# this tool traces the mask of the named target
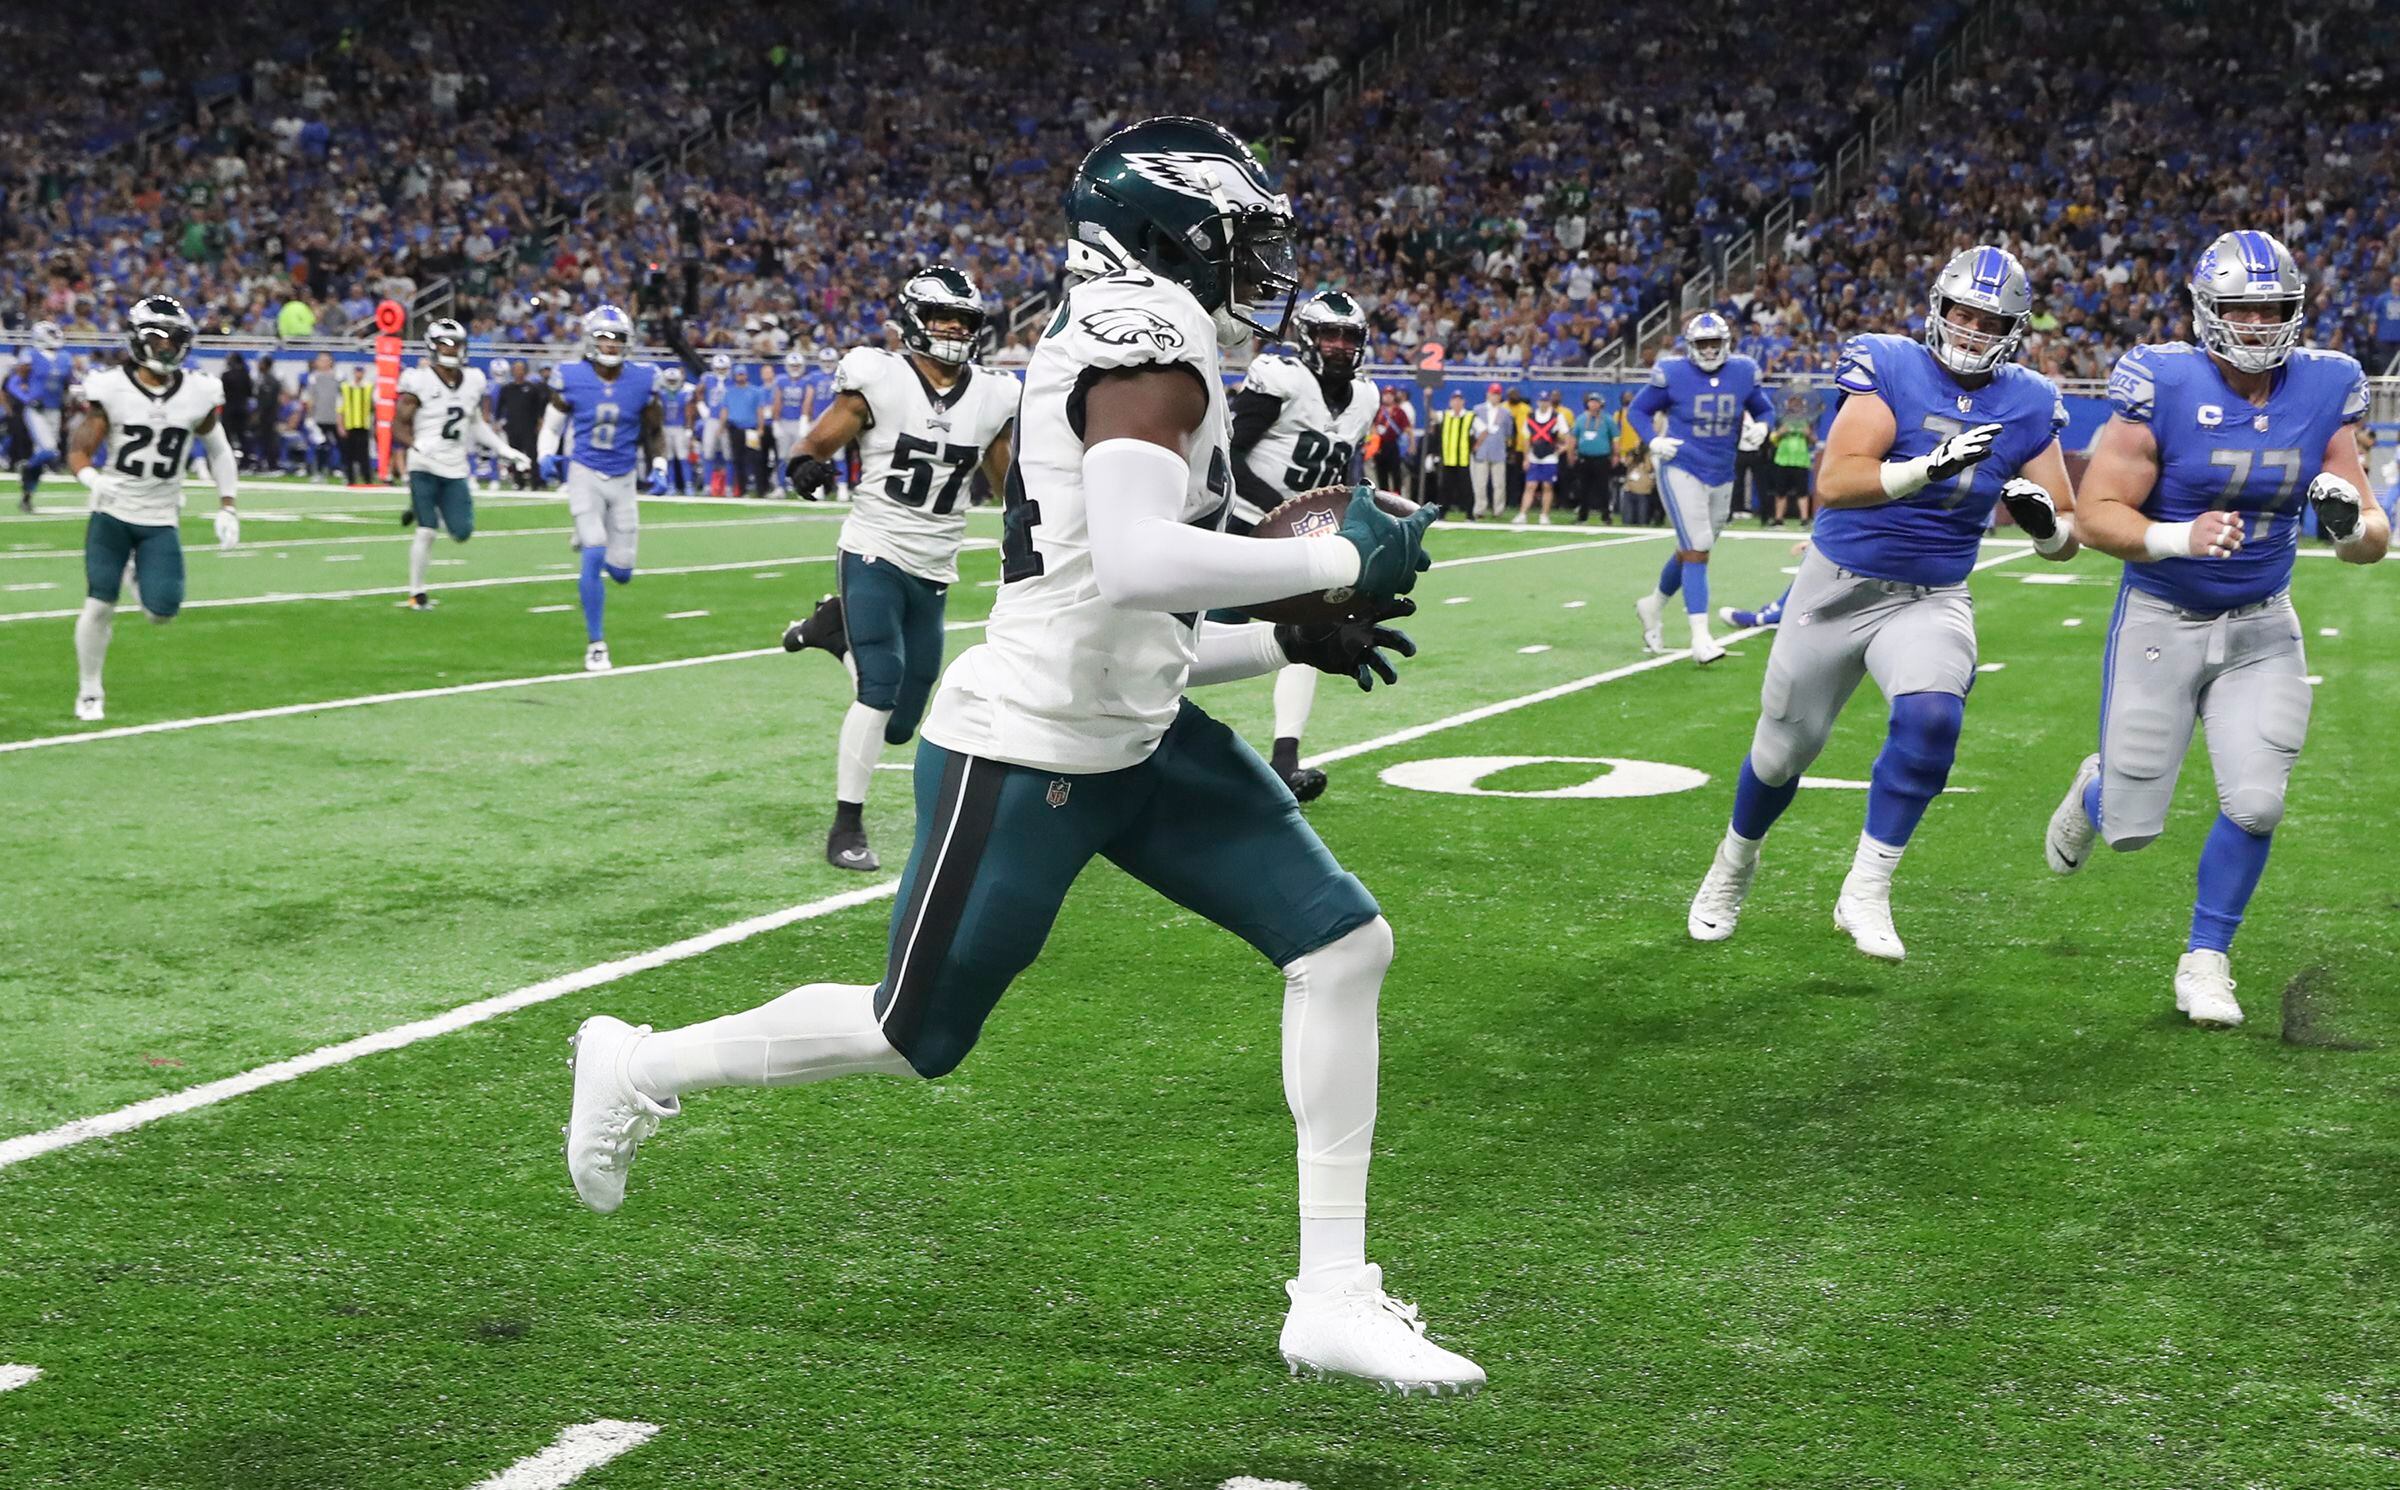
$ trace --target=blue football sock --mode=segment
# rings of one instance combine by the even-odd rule
[[[1755,624],[1769,626],[1778,624],[1783,614],[1790,591],[1788,586],[1786,591],[1757,612]]]
[[[1667,596],[1674,596],[1682,586],[1684,567],[1681,560],[1671,554],[1663,567],[1658,584],[1658,593]]]
[[[631,566],[620,567],[603,562],[603,571],[609,579],[620,585],[629,583],[635,573]]]
[[[581,552],[581,566],[579,578],[579,595],[587,629],[587,640],[594,643],[603,640],[603,617],[605,605],[605,590],[602,576],[605,552],[601,547],[586,547]]]
[[[2087,819],[2096,832],[2101,830],[2103,823],[2101,808],[2101,780],[2098,774],[2087,785],[2082,796],[2082,807]]]
[[[2197,870],[2197,889],[2187,949],[2228,952],[2267,862],[2273,834],[2252,834],[2220,813],[2204,844]]]
[[[1755,773],[1747,756],[1739,769],[1731,826],[1735,833],[1752,840],[1763,838],[1793,799],[1798,788],[1798,778],[1779,786],[1767,786]]]
[[[1865,833],[1879,843],[1898,848],[1908,842],[1932,800],[1944,790],[1963,722],[1963,697],[1946,693],[1921,692],[1904,695],[1893,701],[1887,739],[1871,770]]]
[[[1682,565],[1683,579],[1682,591],[1688,615],[1709,615],[1709,592],[1708,571],[1706,563],[1687,562]]]

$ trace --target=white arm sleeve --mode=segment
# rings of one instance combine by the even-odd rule
[[[238,460],[221,418],[204,437],[205,460],[221,500],[230,501],[235,498],[238,488]]]
[[[1353,585],[1361,563],[1356,547],[1334,535],[1309,539],[1261,540],[1191,527],[1179,520],[1190,479],[1190,466],[1172,451],[1146,441],[1122,437],[1104,441],[1084,452],[1083,469],[1087,527],[1095,580],[1104,599],[1118,609],[1175,612],[1242,606]]]
[[[1196,641],[1197,656],[1187,678],[1188,686],[1206,686],[1243,680],[1280,670],[1291,662],[1275,639],[1275,628],[1272,624],[1258,623],[1243,625],[1204,624]]]
[[[538,447],[540,454],[545,457],[562,454],[568,421],[566,415],[552,403],[545,409]]]
[[[503,456],[515,456],[515,449],[488,421],[478,414],[474,422],[474,432],[476,443],[481,447]]]

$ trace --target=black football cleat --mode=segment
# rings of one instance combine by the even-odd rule
[[[1329,780],[1326,773],[1319,769],[1300,767],[1284,774],[1284,782],[1299,803],[1306,804],[1318,798],[1325,790]]]
[[[827,651],[838,660],[846,657],[848,646],[842,601],[838,595],[828,595],[822,598],[809,617],[790,624],[782,635],[782,644],[786,652],[796,652],[813,647]]]
[[[837,868],[859,872],[873,872],[880,868],[879,860],[870,847],[862,829],[845,829],[837,827],[829,832],[826,848],[826,862]]]

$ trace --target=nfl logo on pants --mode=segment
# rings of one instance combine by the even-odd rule
[[[1068,802],[1070,791],[1070,783],[1062,778],[1055,778],[1049,783],[1045,797],[1048,806],[1054,809],[1063,807]]]

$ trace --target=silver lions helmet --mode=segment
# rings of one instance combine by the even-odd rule
[[[426,344],[430,359],[437,368],[464,369],[467,364],[467,331],[461,322],[450,318],[442,318],[429,323],[426,333]]]
[[[711,374],[725,375],[730,373],[733,365],[732,360],[728,354],[720,352],[712,355],[708,364]]]
[[[1714,373],[1723,367],[1731,355],[1733,339],[1730,323],[1716,311],[1703,311],[1691,317],[1684,327],[1683,337],[1689,361],[1704,373]]]
[[[1935,358],[1953,373],[1972,376],[1987,373],[2012,355],[2023,335],[2032,313],[2032,285],[2017,257],[1999,247],[1980,245],[1956,254],[1937,276],[1929,296],[1924,341]]]
[[[669,364],[661,368],[657,381],[660,389],[670,394],[681,391],[684,385],[684,369],[678,364]]]
[[[1365,314],[1353,298],[1338,290],[1326,290],[1308,299],[1293,316],[1293,338],[1300,361],[1322,380],[1345,383],[1355,377],[1364,358],[1368,329]]]
[[[2298,344],[2306,316],[2306,284],[2291,253],[2278,239],[2262,231],[2242,230],[2223,234],[2199,256],[2189,281],[2197,333],[2203,347],[2238,370],[2254,373],[2270,371],[2284,363]],[[2227,309],[2268,308],[2269,318],[2227,319]]]
[[[910,351],[951,367],[967,362],[986,319],[985,307],[971,279],[956,266],[936,263],[913,275],[900,289],[898,318],[903,343]],[[937,329],[934,321],[951,323]]]
[[[64,344],[63,334],[60,327],[53,321],[43,320],[32,325],[30,336],[32,346],[43,351],[58,351]]]
[[[782,362],[785,373],[796,378],[807,370],[808,360],[805,354],[794,348],[786,353]]]
[[[595,366],[614,367],[623,365],[634,344],[634,325],[630,317],[620,308],[612,304],[603,304],[583,316],[581,325],[585,355]]]
[[[129,312],[127,322],[127,346],[136,364],[161,377],[173,373],[183,364],[196,335],[196,325],[178,300],[166,295],[150,295],[137,302]]]

